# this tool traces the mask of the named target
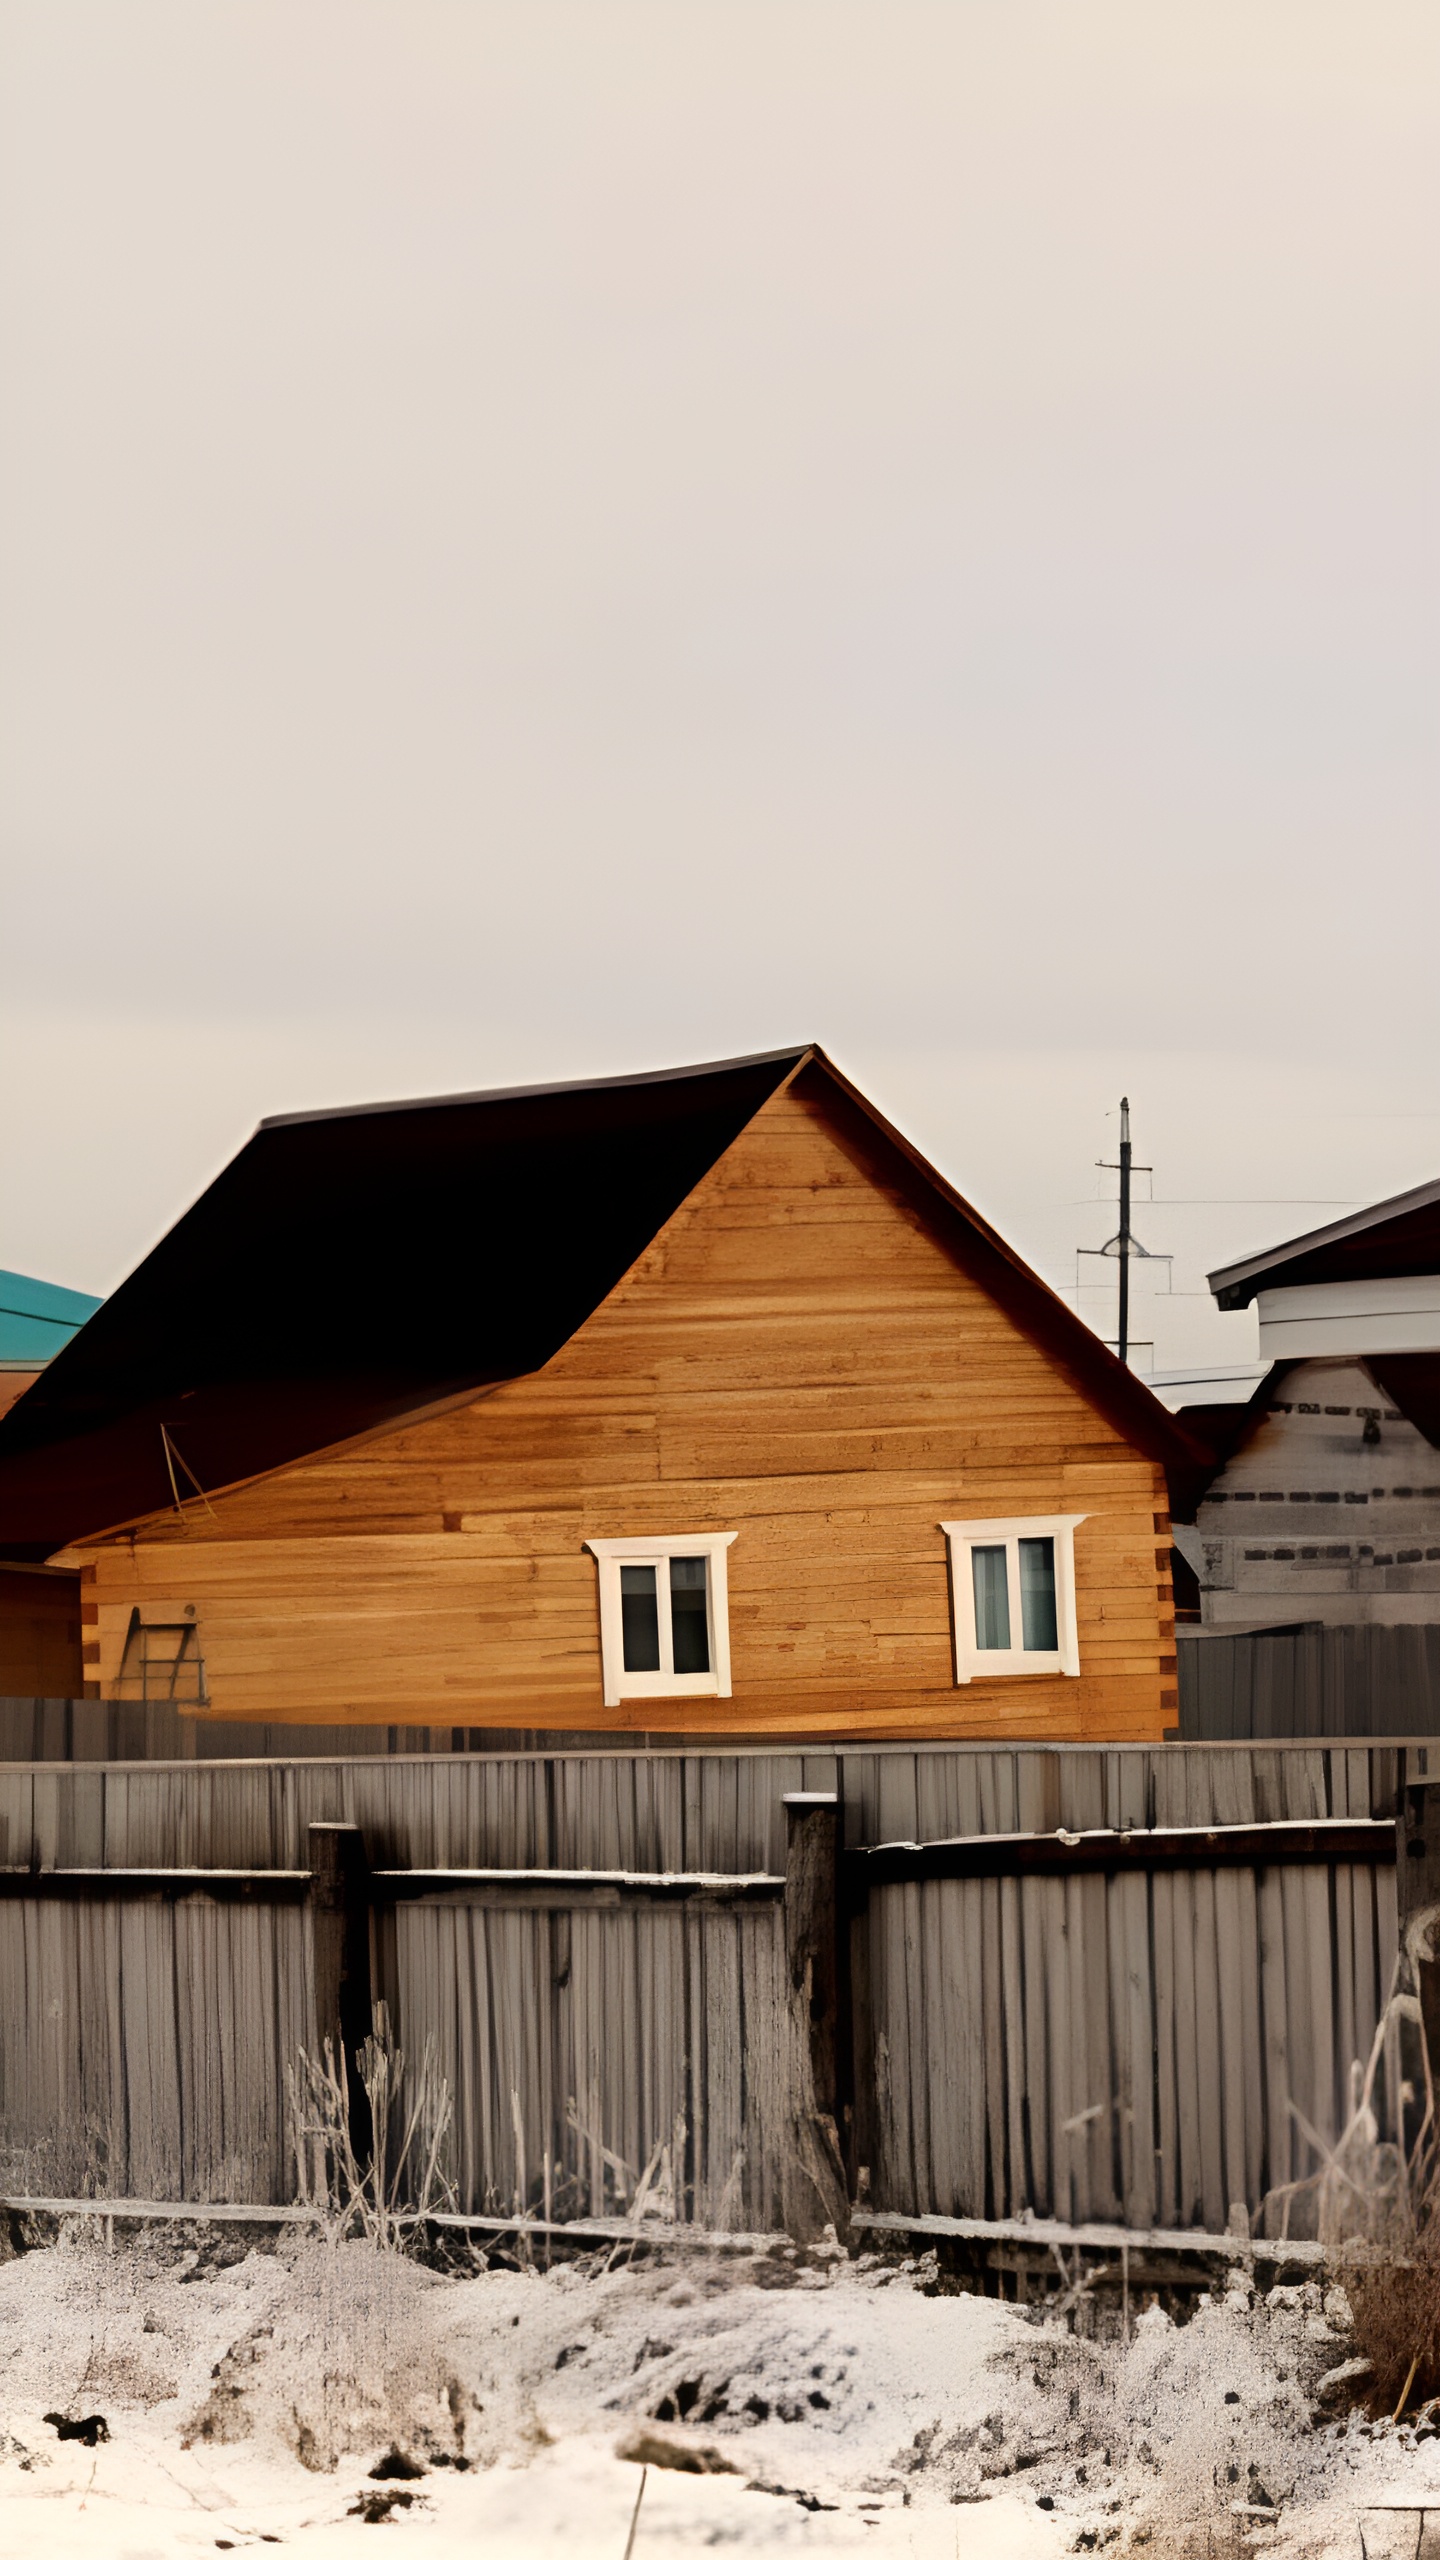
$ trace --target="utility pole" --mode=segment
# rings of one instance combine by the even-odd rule
[[[1103,1159],[1097,1168],[1119,1172],[1119,1226],[1116,1234],[1101,1248],[1079,1248],[1079,1253],[1118,1260],[1118,1336],[1116,1347],[1120,1361],[1127,1366],[1130,1344],[1130,1263],[1132,1258],[1172,1261],[1170,1256],[1152,1254],[1134,1238],[1131,1225],[1132,1173],[1154,1171],[1151,1166],[1134,1166],[1131,1136],[1128,1097],[1122,1097],[1120,1105],[1120,1136],[1118,1165]]]
[[[1132,1146],[1130,1136],[1128,1097],[1122,1097],[1120,1109],[1119,1181],[1118,1278],[1118,1356],[1122,1364],[1128,1363],[1129,1331],[1129,1268],[1131,1245],[1131,1192]]]

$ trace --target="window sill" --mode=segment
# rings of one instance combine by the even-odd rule
[[[957,1676],[957,1685],[962,1686],[982,1682],[1030,1680],[1080,1677],[1078,1667],[1067,1665],[1058,1655],[1022,1668],[983,1666],[962,1667]]]
[[[617,1704],[646,1699],[716,1697],[729,1694],[728,1689],[722,1693],[717,1674],[678,1675],[668,1678],[663,1674],[630,1673],[621,1675],[615,1686],[617,1695],[607,1703]]]

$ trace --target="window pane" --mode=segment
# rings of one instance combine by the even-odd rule
[[[624,1669],[628,1672],[658,1671],[660,1667],[659,1625],[656,1568],[652,1565],[621,1565],[620,1571]]]
[[[1023,1538],[1018,1541],[1023,1640],[1023,1650],[1053,1652],[1058,1650],[1054,1541],[1050,1538]]]
[[[707,1604],[707,1561],[706,1557],[675,1557],[670,1560],[673,1660],[675,1673],[704,1673],[710,1670]]]
[[[1011,1640],[1006,1549],[1000,1546],[975,1547],[971,1549],[977,1647],[982,1650],[1010,1650]]]

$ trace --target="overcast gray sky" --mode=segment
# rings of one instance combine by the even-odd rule
[[[1106,1229],[1095,1195],[1125,1088],[1163,1201],[1143,1227],[1191,1293],[1208,1263],[1440,1170],[1436,712],[1440,19],[1431,0],[646,0],[5,0],[0,13],[0,253],[6,387],[0,408],[3,826],[0,1262],[82,1286],[109,1287],[268,1109],[639,1067],[817,1037],[1057,1281]],[[1247,1326],[1182,1295],[1153,1318],[1159,1360],[1249,1354]]]

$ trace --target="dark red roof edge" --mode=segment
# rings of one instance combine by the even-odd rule
[[[800,1062],[791,1083],[801,1083],[812,1067],[822,1073],[845,1103],[904,1165],[912,1199],[933,1224],[936,1203],[961,1230],[957,1256],[1031,1339],[1066,1366],[1091,1401],[1128,1441],[1165,1468],[1174,1516],[1188,1519],[1216,1464],[1205,1444],[1189,1435],[1152,1393],[896,1127],[884,1116],[817,1045]]]

